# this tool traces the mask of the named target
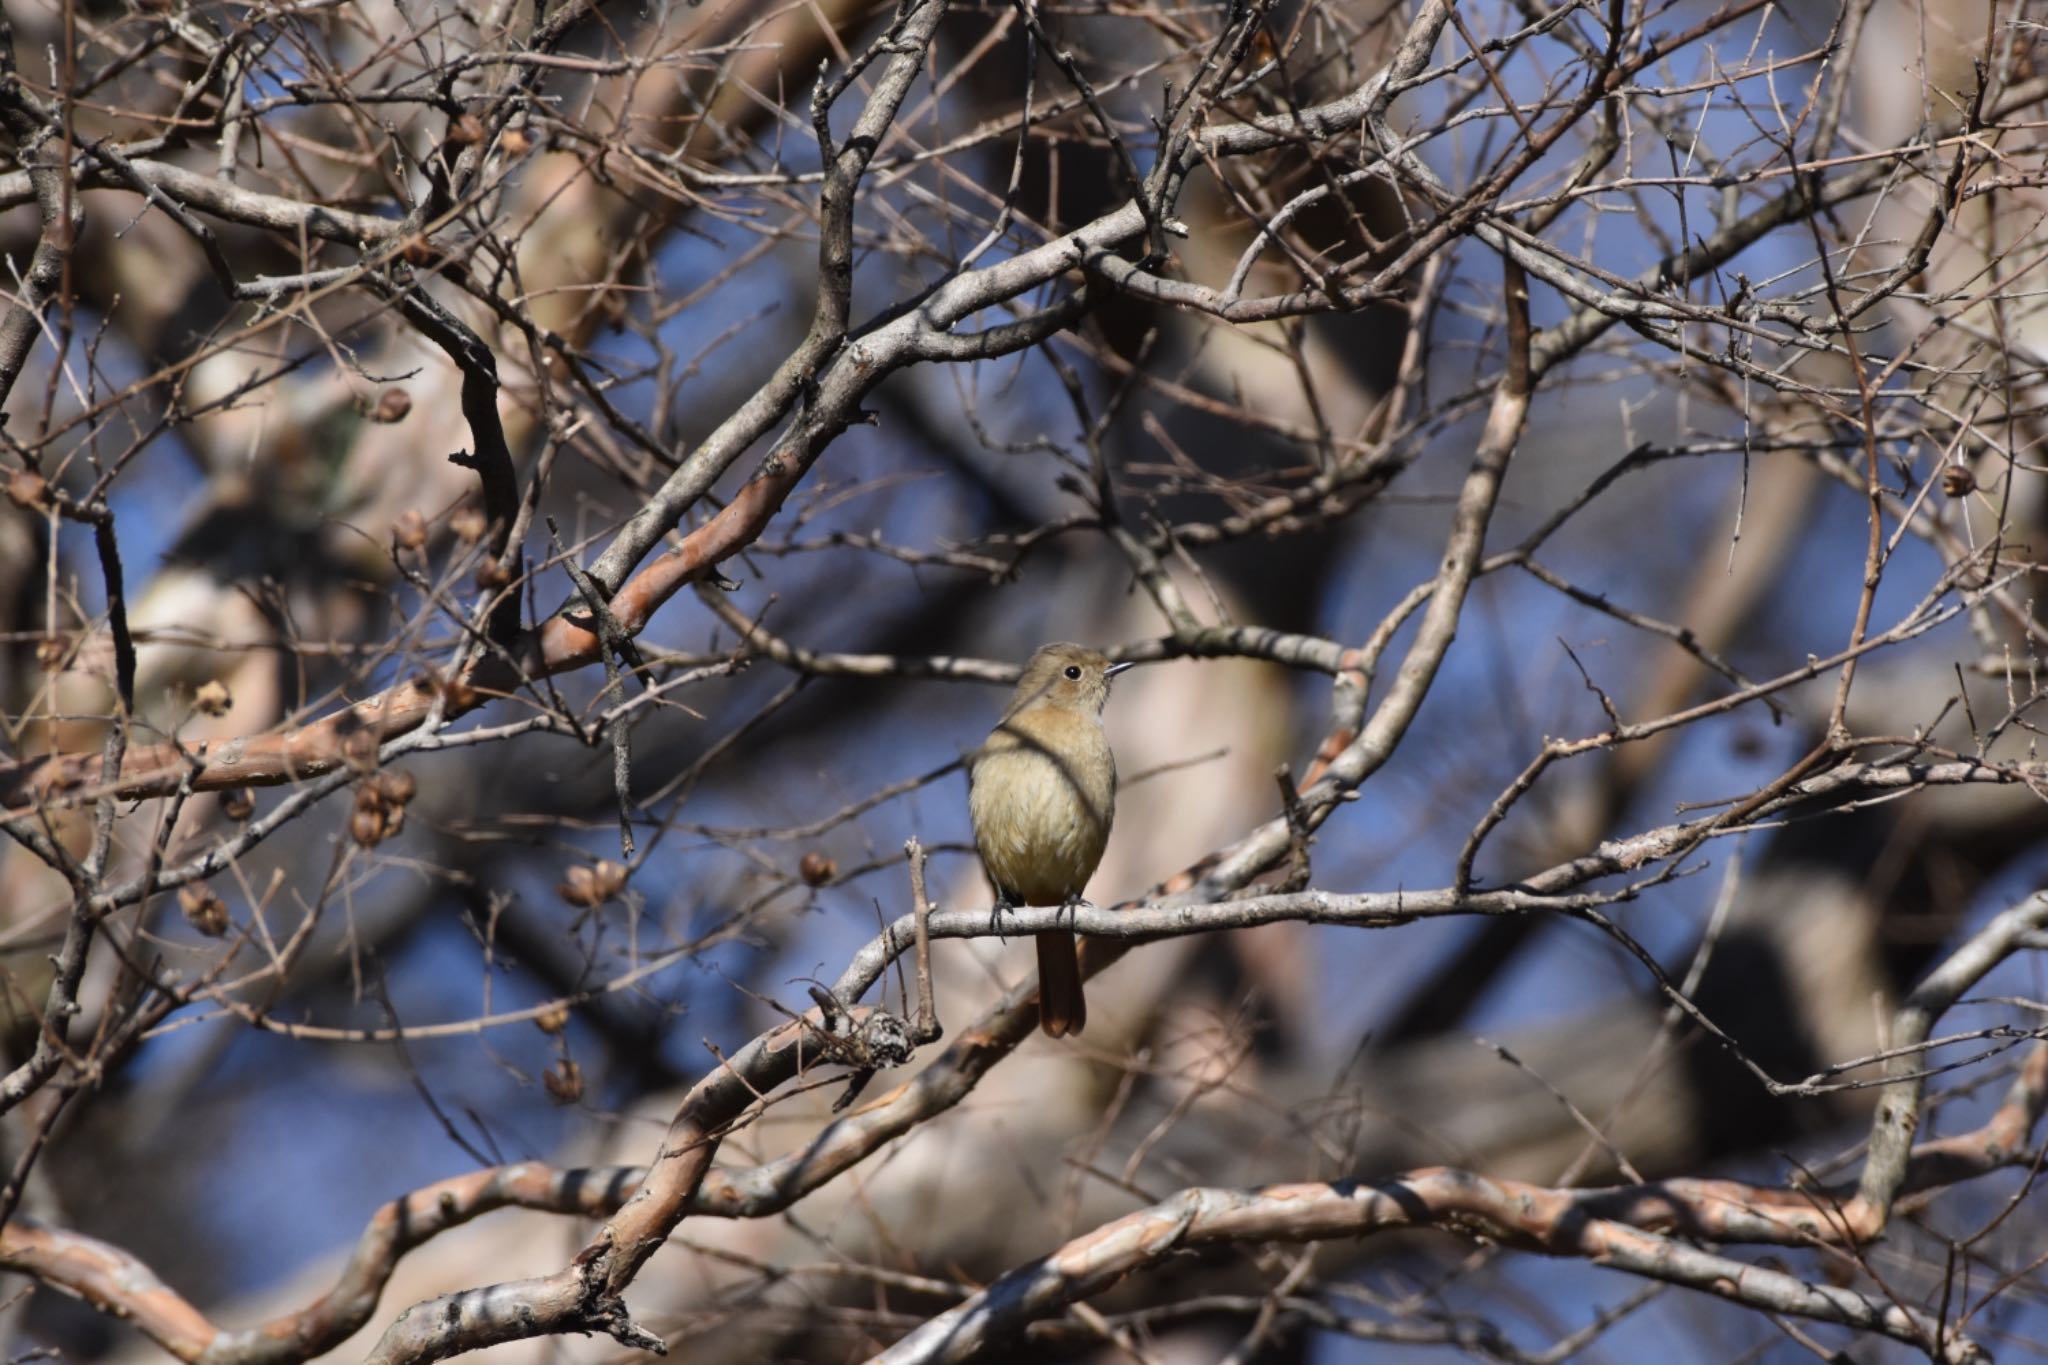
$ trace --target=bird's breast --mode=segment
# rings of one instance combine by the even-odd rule
[[[1098,865],[1106,844],[1113,815],[1115,784],[1113,761],[1099,722],[1092,717],[1037,719],[1027,714],[1008,718],[978,755],[973,766],[970,808],[977,846],[992,879],[1009,896],[1026,904],[1055,905],[1079,896]]]

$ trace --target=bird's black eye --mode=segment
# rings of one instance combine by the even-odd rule
[[[1077,666],[1070,665],[1064,671],[1066,677],[1071,680],[1079,680],[1082,675],[1082,670]]]

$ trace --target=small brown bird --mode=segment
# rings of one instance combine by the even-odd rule
[[[1116,782],[1113,756],[1100,718],[1112,677],[1131,665],[1113,664],[1098,651],[1069,642],[1042,646],[1029,661],[1002,718],[970,762],[970,816],[977,848],[997,894],[998,916],[1004,906],[1062,906],[1077,904],[1104,851],[1113,819]],[[1037,934],[1042,1029],[1054,1038],[1081,1031],[1086,1012],[1074,935],[1063,931]]]

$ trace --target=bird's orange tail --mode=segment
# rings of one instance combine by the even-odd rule
[[[1040,1027],[1051,1037],[1058,1038],[1081,1032],[1086,1023],[1086,1007],[1075,939],[1070,932],[1051,932],[1036,935],[1040,983]]]

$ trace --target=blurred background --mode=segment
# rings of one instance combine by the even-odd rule
[[[1763,791],[1840,725],[1884,751],[2031,760],[2042,483],[2041,152],[2035,3],[1762,4],[1468,5],[1389,116],[1419,166],[1486,207],[1453,232],[1418,172],[1373,174],[1360,132],[1195,169],[1172,210],[1187,230],[1157,274],[1254,299],[1385,280],[1374,296],[1246,322],[1102,286],[1082,321],[1015,355],[891,373],[758,539],[652,617],[620,691],[592,664],[470,713],[379,771],[411,780],[364,838],[365,775],[313,801],[299,782],[118,801],[110,865],[127,877],[242,841],[219,871],[108,913],[69,1037],[82,1064],[8,1113],[1,1131],[21,1213],[124,1247],[217,1324],[248,1326],[312,1301],[385,1200],[482,1166],[643,1164],[686,1086],[829,980],[910,898],[903,840],[923,841],[940,905],[985,908],[961,769],[1036,644],[1074,638],[1136,660],[1105,714],[1124,784],[1096,903],[1141,898],[1281,814],[1280,765],[1305,783],[1334,726],[1332,681],[1230,625],[1353,647],[1392,632],[1371,699],[1394,677],[1505,363],[1500,233],[1552,263],[1529,297],[1544,367],[1485,545],[1452,648],[1391,758],[1316,833],[1307,884],[1338,892],[1449,888],[1475,826],[1549,742],[1681,714],[1681,721],[1550,765],[1476,850],[1477,883],[1494,887]],[[77,3],[9,6],[19,79],[75,131],[240,192],[368,219],[358,242],[195,204],[237,279],[307,277],[265,301],[232,298],[188,225],[94,161],[73,186],[85,218],[6,406],[9,465],[112,514],[137,646],[134,745],[286,732],[446,662],[472,629],[489,542],[456,368],[364,282],[396,249],[497,353],[506,439],[534,508],[516,589],[529,624],[577,600],[559,555],[585,563],[806,336],[819,283],[814,83],[886,33],[889,4],[596,6],[537,61],[513,60],[547,20],[525,5]],[[1148,944],[1098,975],[1080,1039],[1026,1041],[962,1101],[772,1218],[689,1221],[635,1286],[635,1314],[693,1360],[859,1360],[1008,1268],[1184,1186],[1383,1176],[1436,1162],[1552,1185],[1685,1175],[1854,1177],[1873,1072],[1787,1098],[1670,1008],[1639,961],[1586,922],[1535,913],[1360,928],[1291,924]],[[1338,100],[1390,61],[1410,14],[1370,3],[1266,6],[1230,80],[1200,82],[1240,6],[955,4],[859,192],[854,326],[1120,207],[1155,160],[1172,93],[1202,88],[1215,125]],[[2042,879],[2048,846],[2035,788],[1913,782],[1730,824],[1610,914],[1759,1068],[1790,1083],[1879,1050],[1901,992]],[[1188,1257],[1093,1301],[1145,1360],[1892,1359],[1909,1347],[1441,1232]],[[6,759],[97,753],[115,705],[107,597],[91,526],[29,496],[0,515]],[[1817,1250],[1771,1248],[1764,1263],[1957,1315],[2002,1358],[2029,1359],[2048,1337],[2032,1171],[2016,1167],[1909,1209],[1855,1267]],[[2043,1023],[2039,955],[2019,953],[1943,1021],[1925,1135],[1982,1124]],[[427,1295],[556,1269],[586,1243],[589,1220],[508,1209],[409,1254],[350,1353]],[[72,888],[19,838],[1,865],[12,1066],[32,1054]],[[12,1279],[4,1320],[14,1357],[161,1359],[131,1327],[30,1279]],[[939,943],[938,1009],[952,1038],[1031,973],[1028,943]],[[781,1100],[720,1150],[735,1170],[803,1149],[830,1119],[828,1086]],[[3,237],[17,298],[45,229],[17,134]],[[1836,656],[1857,630],[1872,514],[1875,467],[1884,551],[1854,686],[1838,718]],[[1133,1354],[1070,1316],[1010,1358],[1106,1360]],[[45,796],[12,809],[82,858],[94,806]],[[775,437],[753,443],[676,530],[702,525],[750,477]],[[630,733],[630,857],[602,716]],[[578,1338],[498,1348],[506,1358],[622,1353]],[[868,68],[831,111],[841,138],[875,86]],[[1815,206],[1743,228],[1806,185]]]

